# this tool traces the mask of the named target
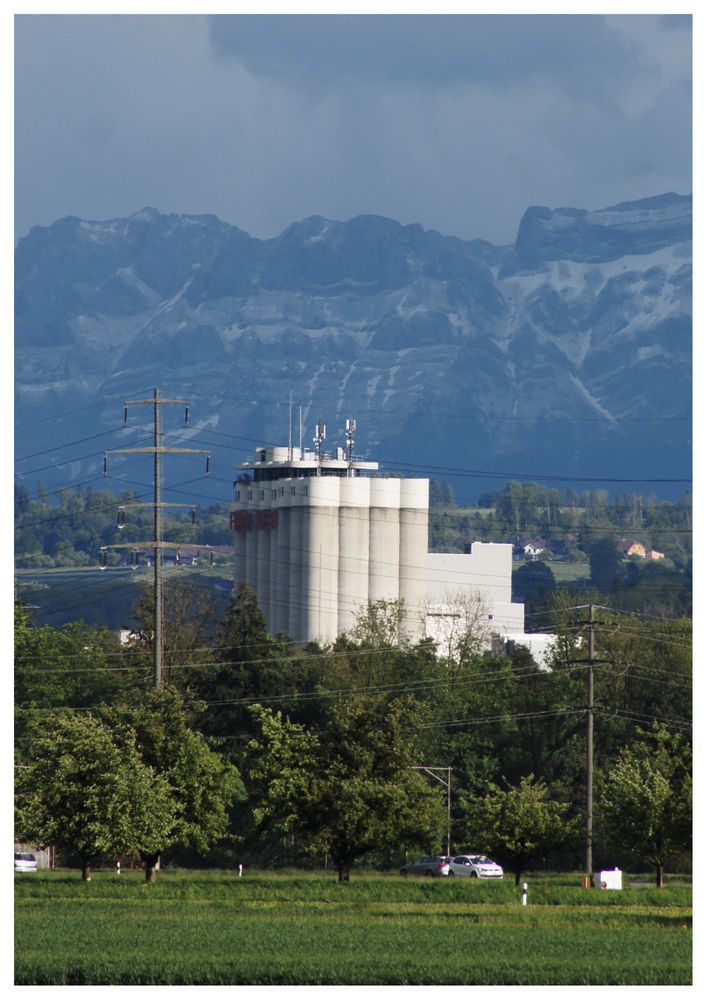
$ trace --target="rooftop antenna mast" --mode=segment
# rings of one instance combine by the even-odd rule
[[[292,434],[292,391],[289,392],[289,421],[288,426],[289,430],[288,447],[288,461],[292,463],[293,457]]]
[[[356,420],[350,418],[346,420],[345,428],[346,438],[346,447],[348,468],[347,473],[348,476],[353,476],[353,461],[354,439],[354,434],[356,430]]]
[[[319,422],[316,424],[316,428],[314,440],[315,448],[315,452],[318,464],[317,469],[317,475],[321,475],[321,463],[323,455],[323,444],[326,438],[326,426],[322,423],[320,418]]]
[[[185,400],[163,399],[159,389],[155,387],[152,399],[125,400],[124,425],[127,425],[128,405],[149,405],[153,407],[154,443],[151,447],[116,449],[104,452],[104,475],[107,475],[107,455],[112,454],[152,454],[154,458],[154,502],[125,504],[118,511],[118,528],[124,527],[124,510],[128,507],[146,507],[154,509],[154,561],[153,585],[154,589],[154,686],[160,686],[163,682],[163,608],[162,585],[162,550],[166,548],[182,548],[184,543],[170,543],[162,540],[162,512],[164,508],[194,507],[188,504],[162,502],[162,475],[161,458],[163,454],[206,454],[206,475],[209,471],[210,452],[198,449],[164,447],[161,443],[161,405],[183,405],[185,409],[184,425],[188,424],[189,402]],[[135,543],[121,543],[101,548],[101,567],[105,569],[107,549],[135,548]],[[211,549],[210,546],[190,545],[189,548]]]

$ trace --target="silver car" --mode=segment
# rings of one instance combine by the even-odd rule
[[[25,852],[14,852],[14,871],[25,872],[37,871],[37,862],[35,857],[33,854]]]
[[[502,867],[484,855],[466,854],[448,858],[449,876],[464,876],[474,878],[502,878],[504,873]]]
[[[411,875],[421,875],[430,877],[439,876],[447,876],[450,872],[450,867],[446,858],[442,856],[424,856],[406,864],[400,869],[400,874],[404,877]]]

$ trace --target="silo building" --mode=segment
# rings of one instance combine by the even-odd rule
[[[323,449],[324,427],[318,424],[314,451],[289,446],[256,448],[254,461],[242,463],[235,485],[235,506],[230,520],[234,535],[234,584],[246,583],[257,596],[272,635],[283,631],[296,640],[329,642],[352,628],[371,601],[403,599],[404,612],[403,629],[412,640],[423,637],[425,628],[429,480],[381,476],[376,462],[364,462],[353,457],[353,421],[347,421],[347,446],[328,455]]]

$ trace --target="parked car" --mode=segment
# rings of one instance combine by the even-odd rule
[[[475,878],[502,878],[504,873],[502,867],[487,857],[482,855],[466,854],[448,858],[449,876],[465,876]]]
[[[447,876],[450,871],[449,865],[446,858],[442,856],[424,856],[406,864],[400,869],[400,873],[404,878],[408,875],[441,876]]]
[[[25,852],[14,852],[14,871],[24,872],[37,871],[37,862],[35,857],[33,854]]]

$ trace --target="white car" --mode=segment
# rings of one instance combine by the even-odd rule
[[[459,875],[474,878],[502,878],[504,873],[502,867],[484,855],[466,854],[449,858],[449,876]]]
[[[14,852],[14,870],[17,872],[26,872],[37,871],[37,862],[35,857],[33,854],[24,852]]]

